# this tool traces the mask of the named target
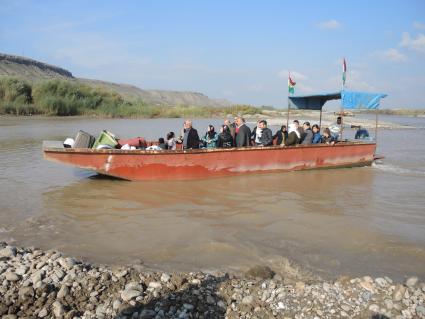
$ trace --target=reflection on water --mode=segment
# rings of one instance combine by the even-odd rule
[[[0,173],[1,186],[0,219],[0,239],[15,238],[18,244],[54,248],[95,262],[116,263],[144,262],[148,266],[164,269],[192,270],[217,268],[234,269],[260,263],[268,264],[277,269],[283,257],[288,257],[301,265],[326,276],[341,274],[387,274],[398,278],[408,274],[425,275],[425,217],[423,212],[425,171],[421,166],[425,148],[408,150],[410,157],[401,154],[410,146],[403,142],[409,132],[382,131],[380,150],[387,157],[382,164],[365,168],[325,170],[246,176],[183,182],[132,182],[96,177],[92,173],[42,161],[40,149],[42,140],[55,137],[76,127],[90,131],[91,127],[110,127],[124,136],[130,136],[142,124],[150,127],[152,135],[180,125],[181,120],[168,120],[164,122],[137,121],[59,120],[53,125],[50,119],[31,122],[21,121],[7,127],[0,126],[0,161],[3,169]]]

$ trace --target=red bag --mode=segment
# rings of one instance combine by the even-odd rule
[[[147,144],[145,139],[140,137],[135,137],[137,138],[126,139],[122,139],[118,140],[118,144],[120,148],[124,145],[127,144],[130,146],[138,147],[139,148],[141,147],[146,148],[147,146]]]

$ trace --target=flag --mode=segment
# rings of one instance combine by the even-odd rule
[[[290,73],[289,72],[288,79],[288,93],[293,94],[294,94],[295,90],[295,88],[296,82],[292,80],[291,75],[290,77]]]
[[[343,62],[343,66],[342,64],[343,69],[342,78],[343,86],[345,85],[346,79],[346,72],[347,70],[346,61],[344,57]]]

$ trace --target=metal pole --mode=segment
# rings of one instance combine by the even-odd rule
[[[321,129],[322,115],[322,109],[321,107],[320,112],[319,127]]]
[[[376,108],[376,117],[375,132],[375,142],[377,145],[378,131],[378,108]]]
[[[289,128],[288,129],[289,122],[289,115],[290,111],[289,96],[289,92],[288,95],[288,101],[287,116],[287,121],[286,126],[288,130]]]

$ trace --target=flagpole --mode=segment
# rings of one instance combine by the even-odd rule
[[[346,62],[344,57],[343,59],[343,70],[342,85],[341,94],[342,96],[344,89],[345,89],[346,71]],[[340,126],[341,138],[341,142],[343,138],[343,108],[342,97],[341,95],[341,100],[340,110],[341,122]]]
[[[289,87],[290,72],[288,72],[288,87],[287,104],[287,121],[286,126],[288,131],[289,129],[289,115],[290,111],[289,94],[290,94]]]

